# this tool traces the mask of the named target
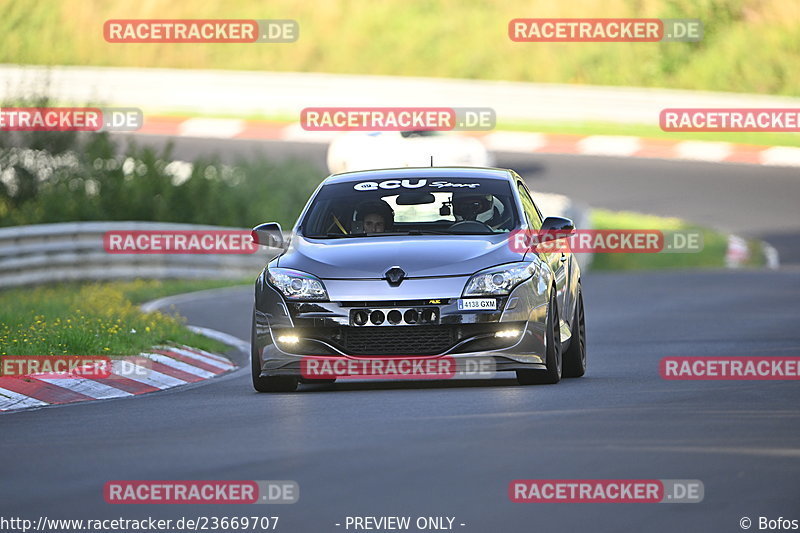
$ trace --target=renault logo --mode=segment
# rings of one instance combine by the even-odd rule
[[[399,266],[394,266],[385,272],[385,278],[388,282],[390,286],[399,286],[403,280],[406,274]]]

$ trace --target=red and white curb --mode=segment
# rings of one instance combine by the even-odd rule
[[[6,411],[104,399],[127,397],[158,391],[205,380],[234,370],[237,366],[225,357],[198,349],[184,346],[157,346],[147,353],[141,353],[138,357],[149,359],[145,367],[134,364],[140,371],[121,371],[122,360],[112,360],[112,372],[108,378],[54,378],[33,375],[24,377],[0,377],[0,411]],[[133,365],[127,360],[125,365]]]
[[[464,132],[481,140],[488,150],[525,153],[563,154],[670,159],[692,161],[742,163],[775,166],[800,167],[800,148],[779,146],[770,147],[719,142],[687,140],[681,141],[624,136],[552,134],[508,131]],[[303,130],[298,122],[293,124],[235,119],[167,117],[146,117],[143,126],[137,133],[144,134],[202,138],[216,138],[262,140],[277,140],[297,142],[330,143],[340,132],[315,132]]]

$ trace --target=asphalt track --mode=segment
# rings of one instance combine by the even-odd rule
[[[455,529],[467,532],[592,531],[740,531],[739,519],[748,515],[756,524],[759,516],[800,519],[800,392],[796,381],[715,382],[661,380],[657,364],[663,356],[798,356],[800,332],[797,327],[800,269],[789,264],[778,271],[703,271],[588,275],[584,279],[590,364],[587,376],[552,386],[522,387],[510,378],[475,382],[353,383],[304,387],[296,394],[259,395],[251,390],[247,369],[195,386],[142,397],[0,415],[2,442],[0,516],[79,518],[278,515],[280,532],[343,531],[345,516],[455,516]],[[533,155],[506,157],[500,163],[519,157],[519,170],[544,190],[571,193],[561,188],[579,181],[598,194],[593,204],[655,212],[672,208],[721,227],[738,222],[740,228],[800,232],[796,206],[800,188],[797,171],[759,167]],[[300,502],[281,506],[124,506],[104,504],[101,488],[106,481],[128,479],[249,479],[296,480],[300,486]],[[510,480],[523,479],[700,479],[705,485],[705,500],[696,504],[514,504],[507,495]],[[175,306],[192,324],[214,328],[247,340],[252,292],[249,287],[195,294]],[[671,187],[659,180],[674,177],[672,187],[687,181],[685,172],[696,172],[696,191],[716,191],[713,197],[683,199],[699,208],[676,205],[682,194],[673,191],[672,201],[658,197]],[[636,179],[638,185],[609,192],[607,184]],[[772,206],[762,220],[746,206]],[[205,149],[191,140],[178,150]],[[231,353],[232,358],[246,366],[245,354]],[[785,250],[798,253],[789,238]],[[214,141],[221,151],[232,145]]]

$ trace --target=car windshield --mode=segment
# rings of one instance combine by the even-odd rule
[[[505,233],[519,227],[516,204],[510,183],[506,180],[466,178],[431,178],[389,179],[370,181],[327,184],[319,191],[301,224],[300,233],[311,238],[331,238],[406,234],[410,235],[463,234],[483,235]]]

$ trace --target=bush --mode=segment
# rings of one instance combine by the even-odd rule
[[[178,222],[241,227],[250,227],[265,221],[275,221],[291,226],[311,193],[321,179],[317,170],[305,162],[276,163],[262,157],[224,165],[215,157],[189,162],[173,162],[171,144],[158,151],[131,143],[121,150],[107,133],[76,134],[71,132],[0,132],[0,226],[61,222],[65,221],[122,220]]]

